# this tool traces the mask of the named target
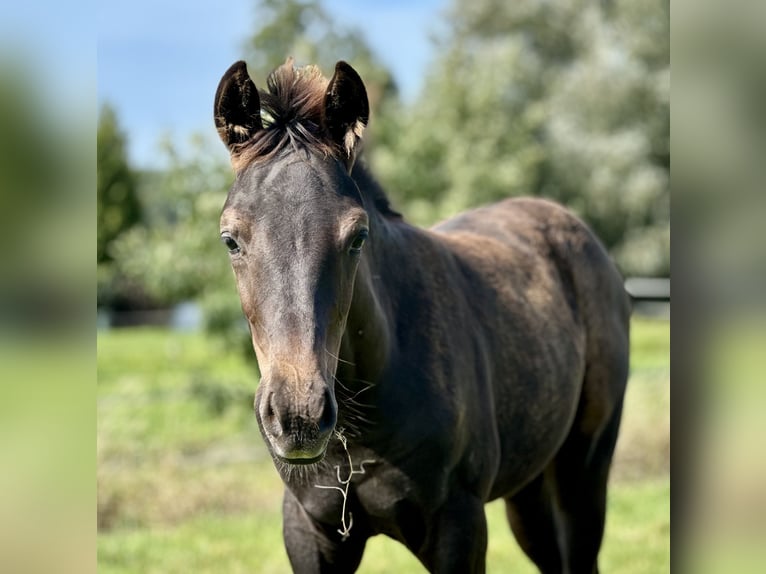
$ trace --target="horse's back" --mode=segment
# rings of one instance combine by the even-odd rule
[[[600,242],[585,224],[565,208],[551,201],[529,198],[515,198],[468,212],[433,228],[464,268],[466,296],[472,297],[478,323],[484,328],[496,422],[501,444],[501,461],[491,497],[506,495],[536,474],[551,460],[573,426],[600,426],[621,402],[627,375],[629,303],[620,275]],[[532,440],[540,442],[537,448],[529,448]]]
[[[571,316],[558,319],[570,319],[589,330],[626,329],[630,313],[629,298],[624,288],[622,278],[602,245],[587,225],[564,207],[551,201],[535,198],[513,198],[492,205],[467,212],[434,227],[458,258],[482,274],[494,289],[504,293],[506,300],[516,296],[527,303],[543,305],[552,298],[563,296]]]
[[[549,200],[522,197],[510,199],[464,213],[432,228],[444,237],[455,254],[472,266],[485,270],[490,267],[495,269],[494,273],[485,274],[496,288],[511,296],[526,291],[528,299],[535,300],[553,296],[552,290],[563,296],[571,313],[571,319],[589,330],[627,329],[631,307],[622,278],[603,246],[586,224],[564,207]],[[549,271],[549,276],[540,275],[541,268]]]

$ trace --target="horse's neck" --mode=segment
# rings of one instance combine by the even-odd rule
[[[354,294],[348,316],[341,358],[345,359],[354,364],[355,368],[346,370],[359,378],[370,381],[377,381],[390,363],[392,357],[401,354],[402,350],[397,348],[397,333],[401,328],[402,321],[398,315],[403,307],[402,301],[412,295],[412,290],[427,283],[424,277],[424,266],[418,260],[417,242],[430,241],[420,232],[402,221],[389,219],[376,213],[371,224],[373,230],[358,270],[354,290]]]
[[[353,298],[347,319],[346,332],[341,350],[341,360],[338,370],[338,378],[346,374],[351,384],[353,378],[369,381],[378,381],[394,356],[401,354],[402,350],[397,348],[397,333],[402,323],[397,314],[401,312],[403,300],[417,293],[419,286],[428,285],[428,265],[422,260],[441,250],[428,234],[404,222],[399,214],[392,209],[383,190],[363,163],[354,167],[353,176],[358,185],[370,217],[371,234],[358,269]],[[420,301],[420,305],[427,304],[427,299]]]

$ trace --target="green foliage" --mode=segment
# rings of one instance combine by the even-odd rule
[[[419,99],[398,124],[402,131],[386,150],[375,149],[371,159],[383,181],[415,221],[427,224],[469,207],[516,195],[542,195],[568,204],[594,228],[627,274],[667,274],[669,270],[669,61],[667,2],[626,0],[606,4],[581,1],[508,3],[497,0],[454,0],[446,32],[437,48],[439,54]]]
[[[119,271],[119,262],[111,250],[118,238],[141,222],[142,215],[141,205],[138,195],[138,177],[128,163],[126,147],[126,138],[120,127],[115,110],[106,103],[100,110],[97,132],[97,280],[98,286],[97,297],[99,306],[117,306],[143,299],[143,294],[139,286],[126,279]]]
[[[194,138],[189,155],[181,156],[171,141],[165,141],[163,147],[167,168],[162,172],[144,174],[141,187],[146,207],[146,224],[135,227],[115,241],[112,247],[112,253],[126,276],[140,282],[154,298],[169,304],[201,296],[219,288],[234,293],[232,274],[225,251],[220,242],[218,220],[233,175],[230,167],[219,160],[202,138]]]
[[[121,234],[141,220],[141,208],[137,194],[137,178],[127,161],[125,136],[120,128],[115,110],[110,105],[104,105],[100,112],[97,134],[97,211],[98,215],[97,252],[97,263],[110,262],[113,258],[109,250],[110,244]]]
[[[670,325],[669,321],[662,319],[643,318],[634,316],[630,335],[631,341],[631,366],[632,370],[663,369],[668,370],[670,365],[669,345],[670,337]]]

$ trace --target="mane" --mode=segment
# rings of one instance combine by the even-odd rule
[[[240,169],[254,162],[268,161],[287,148],[315,150],[322,154],[335,157],[339,155],[339,151],[335,145],[328,140],[322,125],[322,117],[325,95],[329,80],[324,77],[317,66],[311,65],[300,68],[294,67],[292,58],[288,58],[286,62],[274,70],[267,78],[267,90],[259,90],[261,113],[261,117],[264,127],[256,132],[251,139],[239,145],[235,151],[235,169]]]
[[[328,139],[322,123],[325,96],[329,82],[317,66],[311,65],[295,69],[292,58],[288,58],[285,63],[274,70],[267,78],[267,90],[259,90],[261,117],[264,127],[256,132],[252,138],[236,147],[232,157],[234,168],[238,171],[255,162],[264,162],[272,159],[288,148],[309,150],[337,158],[344,153]],[[361,191],[369,197],[377,210],[385,217],[401,218],[401,214],[393,209],[385,192],[370,173],[363,161],[357,160],[352,176]]]
[[[361,192],[367,196],[372,202],[377,211],[385,217],[397,219],[402,219],[402,214],[393,209],[387,196],[384,190],[370,172],[365,162],[360,159],[356,162],[351,175]]]

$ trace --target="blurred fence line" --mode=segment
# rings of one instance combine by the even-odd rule
[[[625,286],[626,290],[631,296],[634,301],[670,302],[670,278],[663,278],[632,277],[625,279]]]
[[[644,277],[630,277],[625,280],[625,288],[631,297],[633,304],[633,313],[646,316],[669,317],[670,313],[670,278]]]
[[[186,301],[167,308],[140,310],[116,310],[105,308],[99,308],[97,315],[97,329],[103,329],[142,326],[157,326],[166,327],[180,331],[192,331],[199,330],[202,326],[202,312],[198,304],[192,301]]]

